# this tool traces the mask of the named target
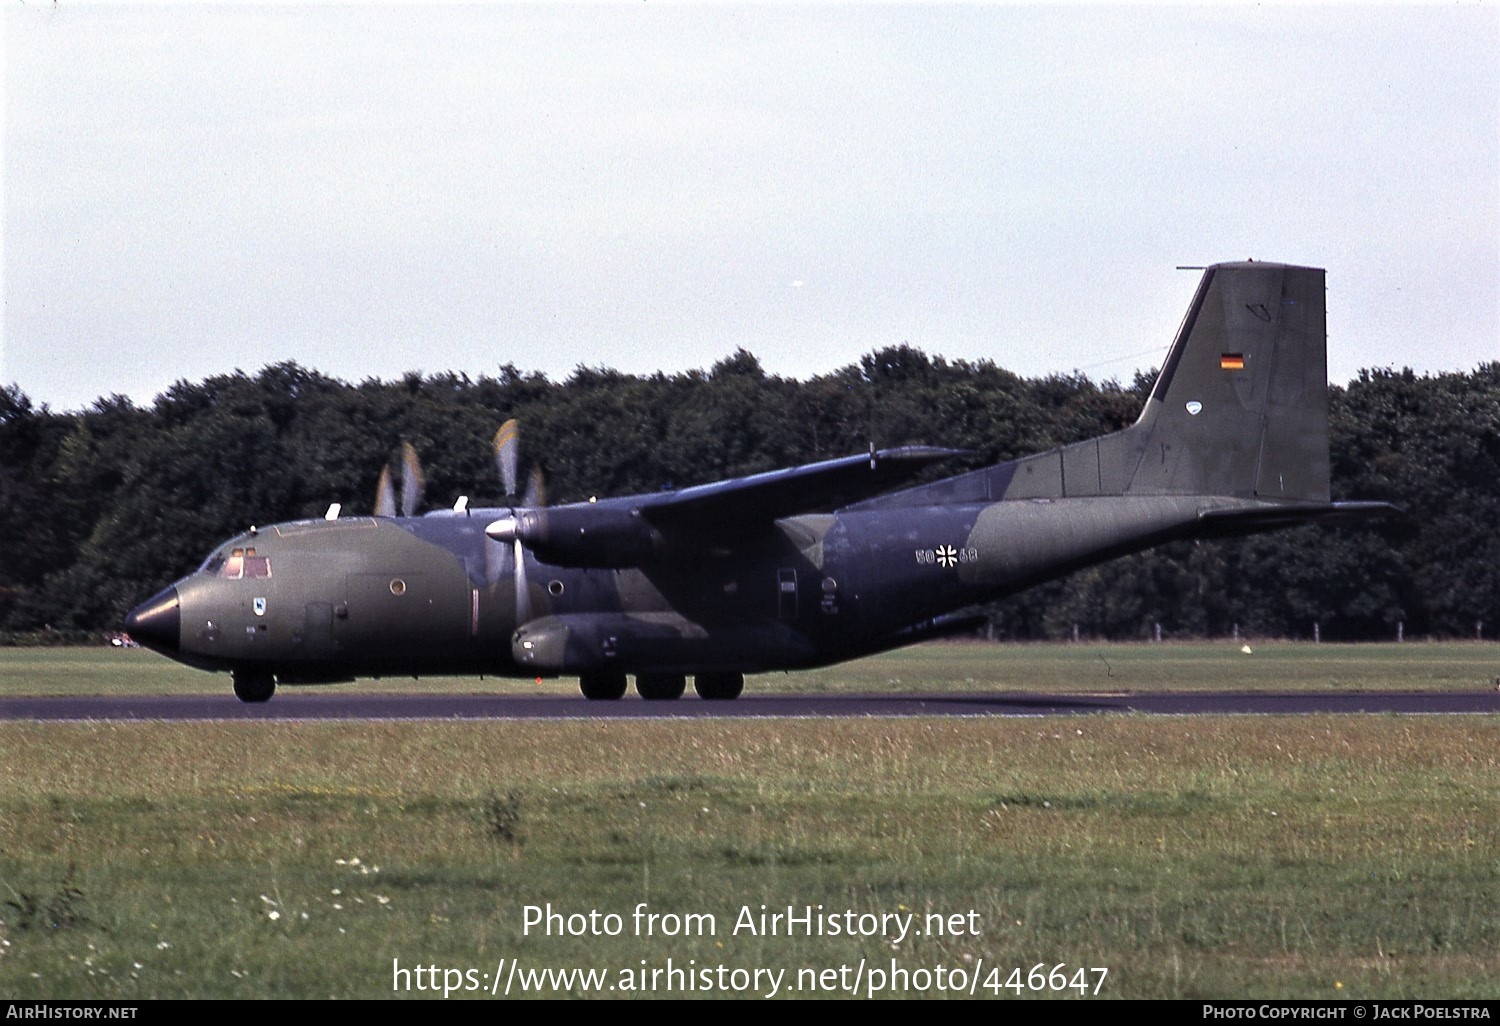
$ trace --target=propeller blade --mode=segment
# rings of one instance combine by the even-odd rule
[[[519,431],[519,422],[515,419],[510,419],[503,423],[491,442],[498,469],[505,488],[506,497],[518,494]]]
[[[529,476],[526,493],[523,502],[526,507],[533,508],[541,507],[546,505],[546,485],[545,476],[540,466],[534,466]]]
[[[395,494],[391,478],[390,469],[387,465],[382,470],[377,487],[377,494],[374,509],[374,515],[378,517],[395,517],[397,512]]]
[[[403,467],[401,493],[401,516],[412,517],[421,505],[425,486],[425,477],[415,450],[409,442],[402,441],[402,457]]]
[[[513,508],[510,515],[489,525],[485,533],[497,542],[511,541],[514,555],[515,609],[517,628],[532,619],[531,605],[524,547],[519,535],[518,512]],[[492,440],[492,449],[507,498],[513,501],[519,490],[519,421],[513,418],[503,423]],[[523,502],[526,507],[536,506],[544,503],[545,486],[539,467],[533,470]]]
[[[524,551],[521,541],[517,538],[514,543],[515,568],[514,573],[516,588],[516,623],[518,628],[531,620],[530,598],[526,570]]]
[[[515,600],[516,622],[518,627],[531,619],[531,608],[523,542],[520,536],[521,530],[516,511],[486,526],[485,533],[492,540],[502,543],[511,543],[514,557],[513,574],[515,585]]]

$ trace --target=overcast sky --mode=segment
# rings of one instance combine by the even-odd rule
[[[1161,361],[1199,277],[1174,267],[1253,258],[1327,267],[1331,379],[1347,383],[1363,366],[1465,371],[1500,355],[1500,6],[1189,7],[544,5],[380,7],[113,6],[7,0],[4,9],[4,330],[0,379],[61,410],[118,392],[145,404],[174,382],[291,360],[352,382],[414,371],[492,374],[506,362],[562,380],[580,363],[638,373],[704,368],[744,346],[771,372],[805,379],[849,364],[873,349],[904,342],[946,358],[988,359],[1029,377],[1075,370],[1124,381]]]

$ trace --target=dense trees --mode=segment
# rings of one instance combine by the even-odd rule
[[[988,362],[950,362],[901,345],[868,354],[856,364],[803,383],[770,375],[743,349],[705,371],[643,377],[583,366],[562,383],[504,365],[494,378],[441,375],[347,384],[290,362],[173,386],[146,409],[113,395],[78,413],[53,413],[12,387],[0,388],[0,630],[11,635],[106,631],[133,603],[193,567],[216,542],[250,524],[321,515],[333,500],[352,513],[372,510],[378,474],[408,439],[422,456],[432,506],[468,493],[477,504],[500,498],[487,441],[504,418],[522,419],[524,460],[544,464],[553,502],[688,484],[892,445],[939,444],[972,451],[943,472],[978,466],[1122,427],[1135,419],[1150,381],[1096,383],[1080,375],[1024,380]],[[1086,637],[1147,638],[1157,623],[1170,636],[1260,635],[1386,638],[1402,623],[1408,635],[1495,637],[1500,631],[1500,361],[1468,373],[1418,377],[1410,371],[1368,371],[1330,396],[1335,498],[1384,499],[1411,515],[1357,528],[1312,528],[1232,542],[1174,545],[1085,571],[992,607],[994,630],[1002,637]]]

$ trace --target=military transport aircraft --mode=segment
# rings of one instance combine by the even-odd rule
[[[235,695],[247,702],[267,701],[278,685],[338,683],[361,676],[475,674],[535,677],[577,676],[588,699],[620,699],[632,674],[642,699],[678,699],[690,675],[702,699],[735,699],[748,673],[827,665],[951,632],[974,622],[962,610],[1098,562],[1176,539],[1229,536],[1385,512],[1385,503],[1329,502],[1324,270],[1247,261],[1209,266],[1138,421],[1115,433],[925,484],[911,484],[917,473],[957,451],[924,447],[889,449],[672,491],[553,506],[524,501],[502,508],[455,508],[420,516],[397,516],[387,482],[375,517],[337,516],[258,527],[222,544],[199,569],[130,611],[125,626],[136,640],[185,664],[231,673]]]

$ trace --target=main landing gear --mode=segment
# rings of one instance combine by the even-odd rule
[[[680,698],[686,691],[686,674],[636,674],[636,690],[642,699],[650,701],[668,701]],[[694,689],[700,698],[706,700],[729,700],[737,698],[743,692],[744,678],[740,673],[698,673],[694,678]],[[623,697],[627,689],[626,674],[601,671],[580,676],[580,690],[585,698],[591,700],[616,700]]]
[[[695,689],[700,698],[707,700],[731,700],[739,697],[743,690],[744,680],[743,675],[738,673],[706,673],[696,675],[694,681]]]
[[[276,682],[273,674],[263,670],[232,670],[233,689],[237,698],[246,703],[263,703],[269,700],[275,692]]]
[[[626,674],[605,672],[603,673],[585,674],[580,677],[580,689],[585,698],[591,700],[618,700],[625,694],[627,687]]]
[[[686,679],[685,675],[661,674],[637,674],[636,679],[636,689],[641,698],[652,701],[663,700],[675,700],[684,694],[686,687]]]

